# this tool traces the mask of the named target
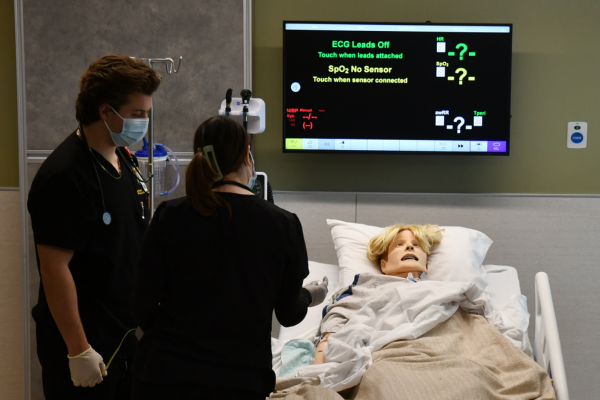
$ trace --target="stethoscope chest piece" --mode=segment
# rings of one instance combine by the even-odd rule
[[[109,213],[105,211],[102,216],[103,223],[107,226],[110,225],[111,221],[112,221],[112,217],[111,217],[110,213]]]

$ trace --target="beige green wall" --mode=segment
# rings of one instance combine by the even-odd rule
[[[0,190],[0,328],[0,398],[5,399],[18,400],[23,399],[23,392],[24,376],[23,372],[24,356],[23,324],[22,267],[20,204],[20,190]]]
[[[19,181],[17,104],[16,73],[15,42],[14,8],[13,0],[0,0],[0,187],[19,187]]]
[[[600,3],[596,0],[451,0],[375,0],[368,2],[361,0],[305,0],[301,1],[255,0],[254,4],[253,94],[265,100],[267,113],[266,130],[256,141],[257,168],[267,172],[275,190],[371,191],[415,192],[594,193],[600,193],[600,26]],[[511,155],[507,157],[393,155],[362,155],[282,154],[282,20],[418,22],[514,23],[511,140]],[[582,150],[566,149],[566,130],[568,121],[588,121],[588,148]]]

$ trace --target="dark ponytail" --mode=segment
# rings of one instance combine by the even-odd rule
[[[223,116],[217,116],[203,122],[196,131],[194,139],[194,156],[186,170],[186,195],[198,212],[206,216],[211,216],[217,214],[219,208],[226,207],[231,213],[231,208],[225,199],[212,190],[215,183],[223,177],[238,170],[242,164],[250,141],[247,133],[238,123],[231,119]],[[206,146],[212,146],[214,153],[207,154]]]

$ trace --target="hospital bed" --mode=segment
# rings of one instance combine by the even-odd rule
[[[535,337],[533,345],[535,361],[545,369],[553,380],[553,384],[558,400],[568,400],[569,396],[560,342],[550,288],[548,276],[543,272],[539,272],[535,279]],[[487,290],[491,303],[500,307],[507,303],[512,296],[521,294],[519,279],[515,268],[507,266],[484,265],[488,285]],[[306,317],[302,323],[290,328],[281,327],[278,332],[274,331],[277,338],[283,341],[294,339],[311,339],[317,332],[321,319],[322,307],[319,306],[309,309]],[[305,279],[305,284],[315,280],[320,280],[323,276],[327,276],[329,280],[329,294],[335,291],[339,283],[339,267],[335,265],[309,262],[310,275]]]

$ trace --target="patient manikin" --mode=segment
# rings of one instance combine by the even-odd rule
[[[427,274],[428,256],[431,252],[432,245],[439,243],[442,237],[441,230],[435,225],[395,225],[389,227],[369,242],[366,256],[386,275],[396,276],[418,282],[421,274]],[[323,340],[318,344],[314,364],[321,364],[325,362],[323,350],[327,345],[327,340],[332,333],[324,332],[322,336]]]

